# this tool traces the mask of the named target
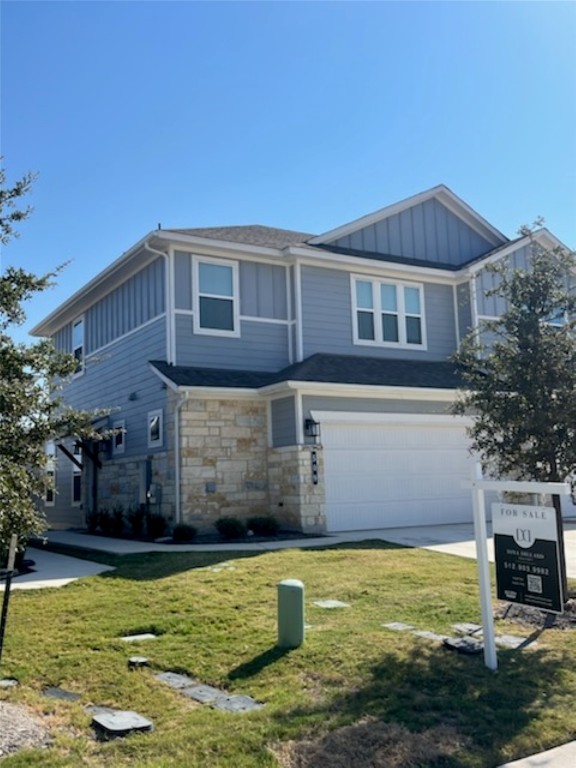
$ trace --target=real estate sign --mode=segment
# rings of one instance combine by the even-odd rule
[[[492,521],[494,540],[497,592],[497,598],[510,602],[518,603],[561,614],[563,609],[562,581],[560,575],[560,565],[558,535],[555,510],[551,507],[519,505],[497,503],[492,505]]]

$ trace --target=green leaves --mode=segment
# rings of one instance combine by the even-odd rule
[[[506,258],[489,269],[495,274],[494,287],[486,293],[504,300],[505,311],[498,319],[485,321],[464,340],[455,358],[462,370],[468,389],[462,392],[453,410],[457,414],[472,413],[476,420],[470,431],[474,450],[496,474],[545,481],[561,481],[576,471],[576,340],[575,336],[576,296],[573,277],[576,269],[575,255],[559,249],[545,251],[532,238],[529,268],[515,270]]]

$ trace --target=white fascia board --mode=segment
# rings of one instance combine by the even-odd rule
[[[284,260],[284,255],[283,250],[265,246],[254,245],[229,241],[219,240],[175,233],[168,230],[155,231],[155,237],[175,245],[187,246],[187,249],[194,252],[197,250],[203,253],[209,253],[215,255],[227,254],[257,256],[266,257],[276,263],[280,260]]]
[[[326,411],[311,410],[311,417],[320,423],[357,423],[406,425],[419,424],[425,423],[430,425],[451,426],[470,426],[474,423],[471,417],[445,414],[412,413],[408,414],[372,412]]]
[[[48,336],[63,325],[67,316],[73,317],[80,314],[107,292],[102,286],[125,268],[126,272],[122,278],[122,282],[147,264],[159,256],[146,251],[150,257],[136,261],[130,270],[130,261],[143,249],[147,242],[155,236],[156,232],[154,231],[149,233],[78,290],[31,330],[30,334],[34,336]]]
[[[456,215],[463,220],[483,237],[497,245],[504,243],[509,239],[500,232],[443,184],[442,184],[410,197],[336,228],[309,240],[313,245],[326,243],[340,238],[411,208],[433,198],[437,199]]]
[[[572,249],[569,248],[552,233],[546,228],[541,228],[534,233],[533,237],[544,247],[555,248],[559,248],[570,253]]]
[[[237,398],[244,399],[258,399],[260,390],[255,388],[213,387],[206,387],[183,385],[178,385],[162,373],[150,362],[149,367],[156,376],[169,387],[172,391],[182,393],[188,393],[198,398],[233,399]]]
[[[261,395],[276,397],[285,394],[293,393],[297,391],[303,395],[328,396],[336,397],[341,396],[363,399],[377,398],[381,399],[424,400],[442,402],[452,402],[457,398],[458,389],[423,388],[411,387],[397,387],[382,385],[366,385],[320,382],[296,381],[286,381],[264,387],[258,390]]]
[[[489,255],[469,266],[464,268],[457,273],[457,277],[464,276],[471,277],[482,271],[485,267],[498,261],[508,256],[516,250],[530,244],[533,240],[544,248],[559,248],[565,251],[570,252],[569,248],[557,238],[547,228],[542,228],[529,235],[514,241],[507,247],[499,249],[496,253]]]
[[[453,281],[458,272],[450,270],[419,266],[392,261],[385,261],[333,253],[329,251],[321,251],[291,246],[288,250],[291,256],[295,257],[301,265],[327,267],[350,271],[350,269],[376,275],[406,277],[407,275],[412,277],[427,278],[426,282],[437,282],[444,283]]]

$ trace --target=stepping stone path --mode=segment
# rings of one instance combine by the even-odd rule
[[[146,641],[150,640],[157,639],[157,635],[150,633],[144,633],[140,634],[123,636],[120,639],[125,642],[133,642]]]
[[[482,634],[482,625],[465,622],[452,625],[453,630],[464,637],[451,637],[424,630],[417,630],[414,626],[400,622],[390,622],[381,625],[385,628],[395,631],[405,631],[410,632],[416,636],[429,640],[443,643],[449,649],[468,654],[475,654],[483,651]],[[508,649],[520,648],[526,642],[526,638],[512,635],[502,635],[495,638],[496,644]],[[537,644],[531,643],[531,648]]]
[[[43,695],[47,697],[54,698],[59,700],[70,701],[76,701],[81,698],[80,694],[74,693],[63,689],[59,687],[49,687],[43,690]]]
[[[208,685],[202,684],[189,676],[170,672],[165,672],[155,675],[156,679],[167,684],[184,695],[200,703],[209,705],[216,709],[234,712],[242,712],[260,709],[265,705],[256,701],[252,697],[245,695],[232,695]]]
[[[444,646],[451,650],[454,650],[462,654],[473,655],[481,653],[483,649],[483,643],[471,637],[461,637],[457,638],[446,638],[444,641]]]
[[[147,657],[139,656],[133,656],[128,659],[128,667],[133,670],[148,666],[149,666],[149,661]]]
[[[392,622],[381,625],[384,627],[391,630],[398,631],[414,631],[415,627],[411,625],[400,622]]]
[[[7,689],[18,686],[19,684],[18,680],[17,680],[13,678],[6,678],[4,679],[0,679],[0,689]]]
[[[93,715],[92,725],[100,739],[107,740],[126,736],[134,732],[149,732],[153,730],[153,722],[133,711],[118,711],[114,712],[103,712]]]
[[[326,599],[322,600],[314,601],[314,605],[321,608],[328,609],[346,608],[351,606],[347,603],[332,599]]]

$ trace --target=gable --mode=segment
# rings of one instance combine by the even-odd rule
[[[337,248],[357,252],[365,252],[430,263],[435,265],[458,267],[493,250],[494,244],[435,198],[431,198],[359,229],[335,240],[325,243]]]

